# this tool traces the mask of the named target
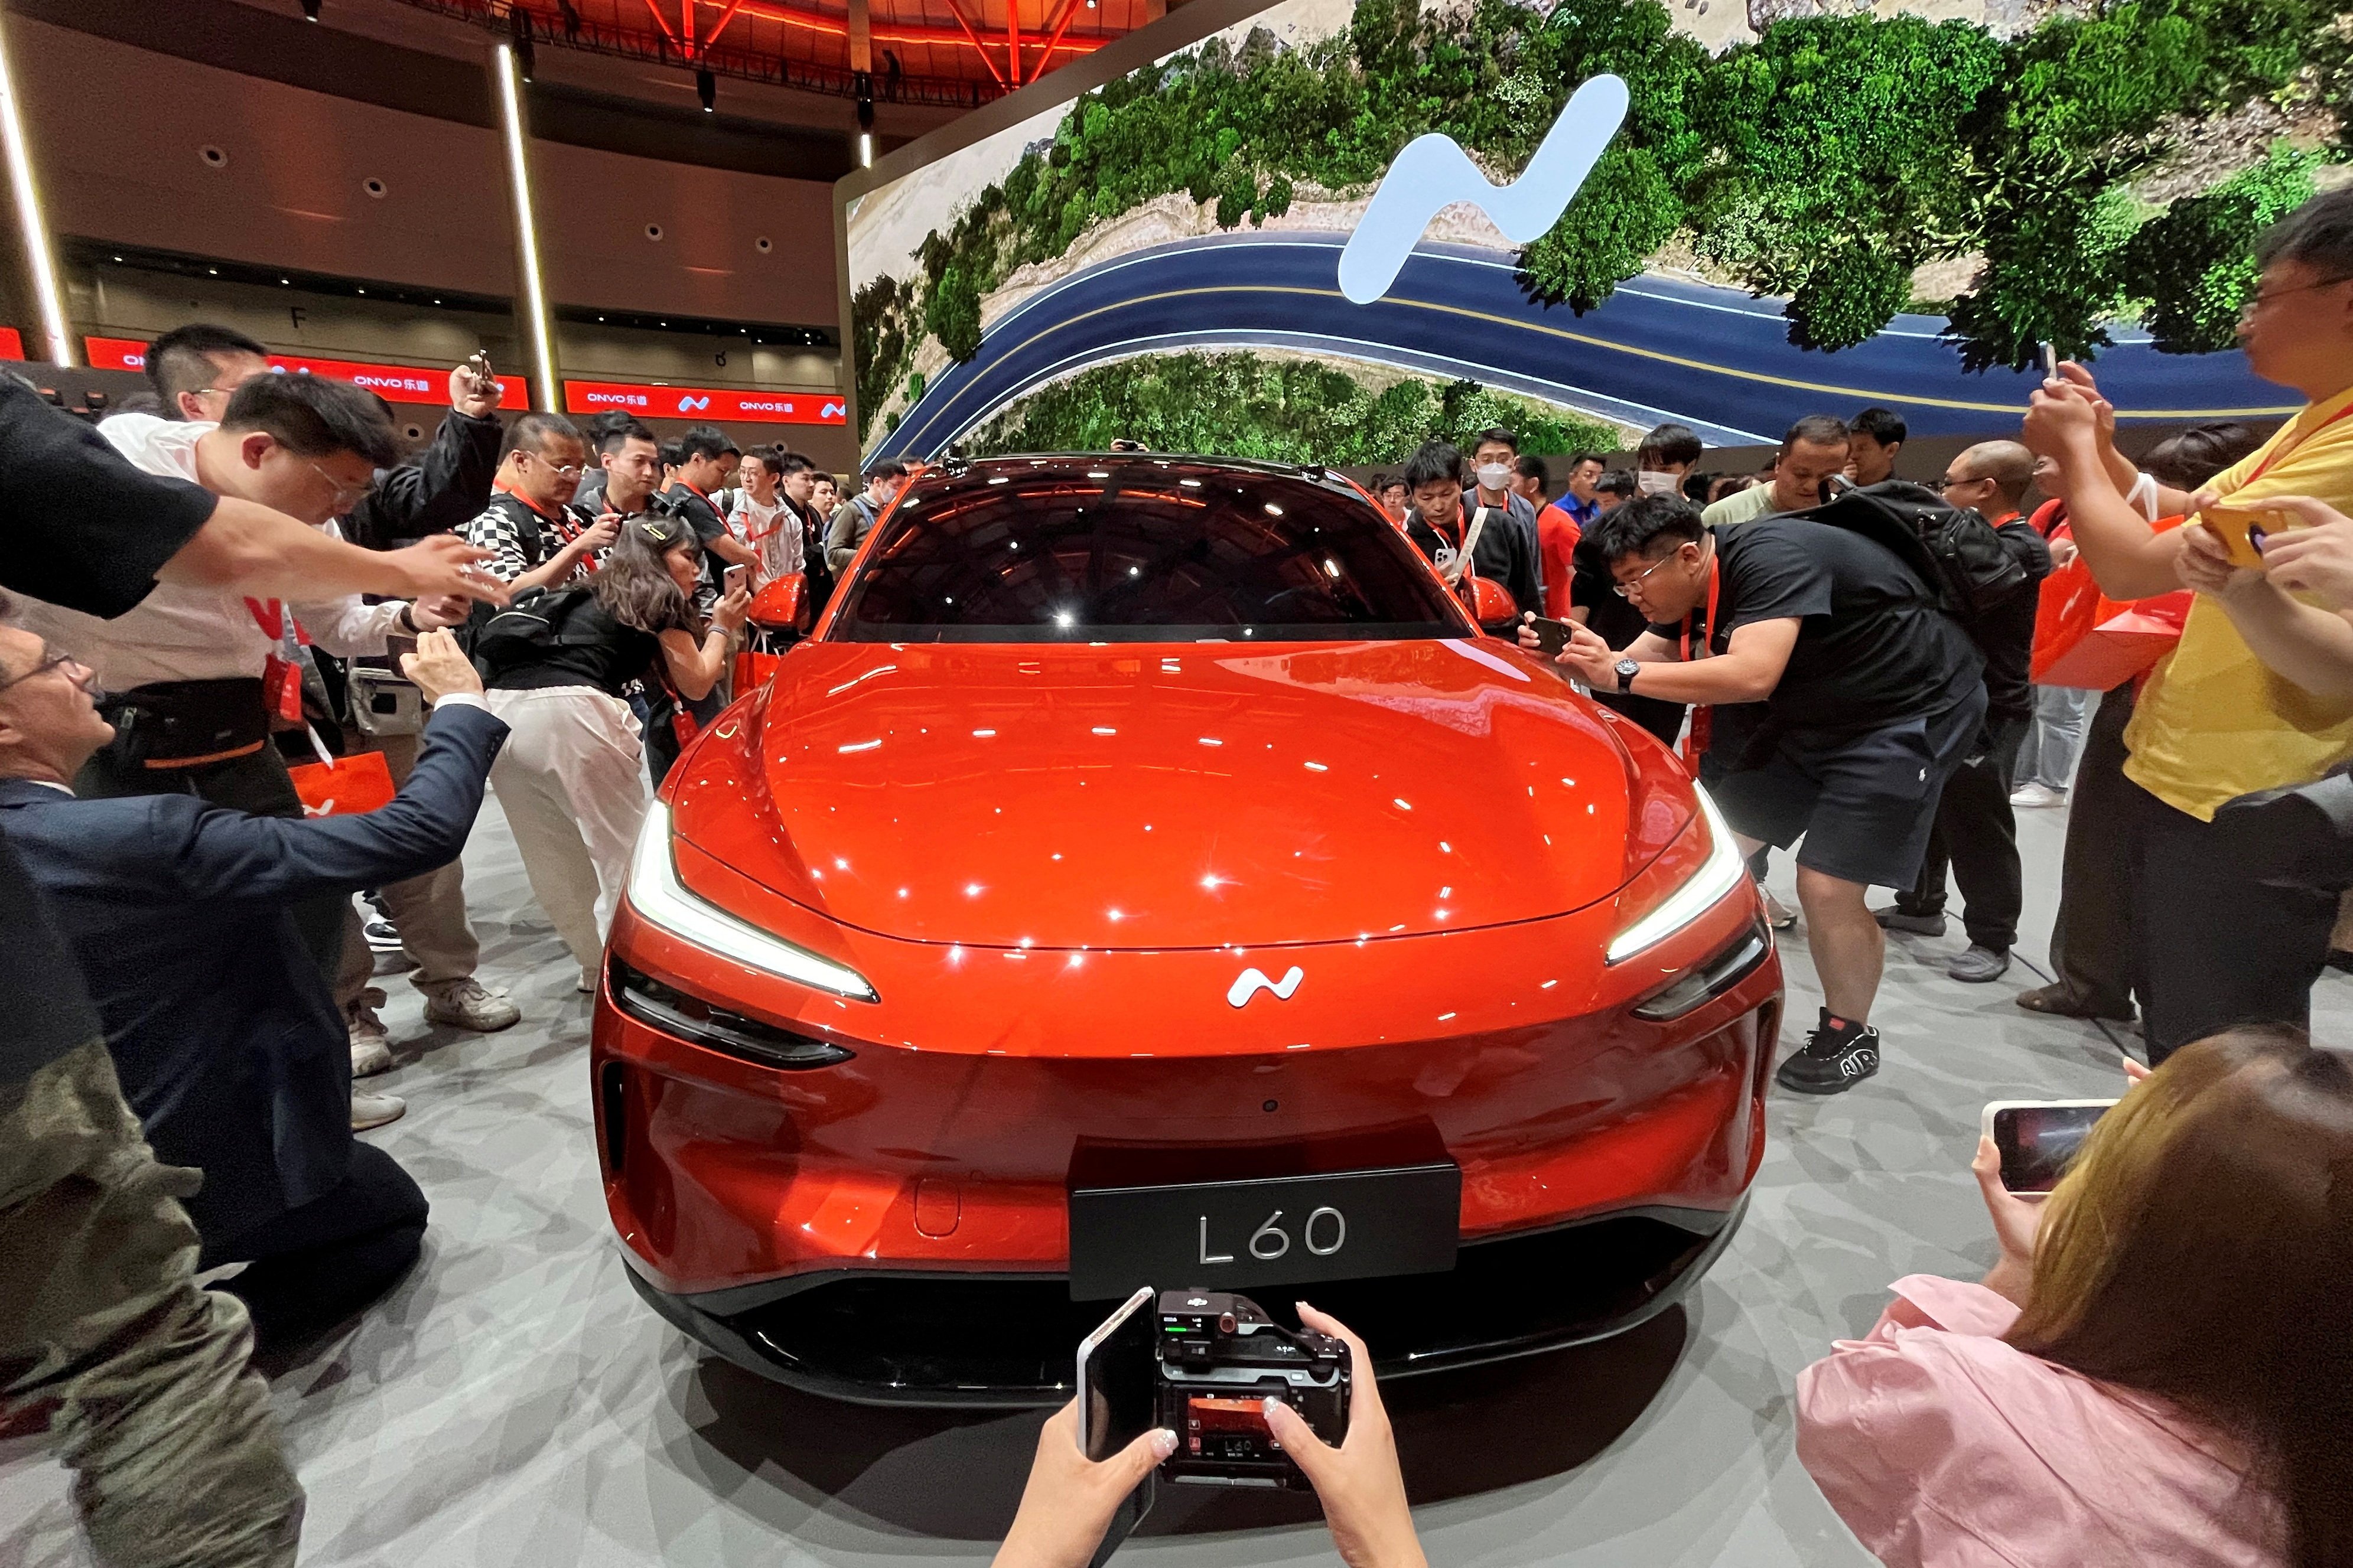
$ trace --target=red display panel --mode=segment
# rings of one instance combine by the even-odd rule
[[[722,423],[770,423],[840,426],[846,424],[846,399],[839,395],[780,393],[580,381],[565,381],[565,411],[580,416],[620,410],[646,417],[679,418]]]
[[[0,359],[21,361],[26,358],[20,331],[16,327],[0,327]]]
[[[448,372],[445,369],[276,354],[269,356],[272,370],[288,374],[311,374],[347,380],[397,404],[441,405],[448,401]],[[91,336],[85,338],[85,353],[91,368],[143,371],[146,343],[140,340]],[[529,408],[527,380],[522,376],[500,375],[503,407],[521,410]]]

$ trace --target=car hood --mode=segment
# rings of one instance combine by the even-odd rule
[[[849,926],[904,940],[1071,949],[1261,946],[1462,929],[1557,915],[1606,898],[1628,879],[1630,841],[1662,846],[1692,814],[1688,790],[1643,789],[1626,751],[1595,707],[1507,645],[1486,639],[1263,647],[805,644],[780,660],[773,687],[699,752],[675,793],[678,833],[776,892]]]

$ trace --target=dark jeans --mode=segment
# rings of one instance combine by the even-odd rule
[[[1989,719],[1989,743],[1983,752],[1966,759],[1943,787],[1925,862],[1913,888],[1897,895],[1896,905],[1905,914],[1941,916],[1947,905],[1948,869],[1964,900],[1963,922],[1971,944],[2006,953],[2014,942],[2022,905],[2022,878],[2010,796],[2011,770],[2032,720],[2026,717]]]
[[[2137,955],[2134,878],[2135,846],[2130,828],[2129,795],[2139,793],[2122,773],[2127,753],[2122,736],[2134,710],[2136,694],[2131,681],[2103,694],[2089,722],[2073,788],[2062,869],[2061,896],[2049,954],[2056,975],[2072,1002],[2101,1016],[2127,1019],[2133,1016]]]
[[[210,804],[258,815],[300,819],[305,814],[283,758],[273,745],[266,745],[249,755],[191,768],[152,769],[121,758],[111,746],[96,753],[73,780],[75,795],[89,799],[190,793]],[[297,930],[332,986],[340,968],[344,917],[351,901],[348,893],[326,893],[296,901],[290,909]]]
[[[382,1148],[355,1142],[344,1181],[318,1198],[222,1243],[206,1242],[197,1267],[204,1269],[244,1260],[249,1267],[220,1287],[246,1302],[260,1341],[280,1342],[332,1325],[381,1298],[417,1259],[428,1213],[428,1202],[414,1180]]]
[[[2308,1026],[2310,991],[2325,968],[2339,900],[2338,892],[2261,880],[2244,855],[2232,853],[2225,831],[2176,809],[2126,779],[2124,784],[2135,858],[2133,893],[2141,916],[2137,984],[2144,1004],[2144,1030],[2152,1066],[2184,1046],[2233,1026],[2267,1023]]]

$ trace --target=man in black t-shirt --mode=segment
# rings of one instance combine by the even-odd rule
[[[1711,790],[1746,856],[1767,842],[1785,848],[1799,840],[1798,889],[1807,916],[1809,944],[1827,1003],[1803,1049],[1783,1062],[1777,1079],[1799,1092],[1837,1093],[1877,1070],[1880,1037],[1867,1021],[1880,977],[1885,938],[1864,902],[1869,885],[1910,886],[1926,853],[1940,791],[1976,738],[1986,709],[1981,658],[1963,629],[1939,608],[1934,591],[1890,550],[1862,535],[1805,519],[1768,517],[1714,534],[1682,496],[1645,496],[1598,522],[1590,537],[1650,628],[1620,655],[1585,627],[1558,658],[1597,689],[1700,705],[1759,704],[1754,721],[1710,743],[1731,749]]]

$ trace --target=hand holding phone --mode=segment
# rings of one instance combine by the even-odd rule
[[[1574,626],[1571,622],[1539,616],[1528,615],[1523,623],[1534,629],[1538,651],[1546,658],[1554,658],[1567,648],[1573,638]]]
[[[723,593],[731,595],[743,591],[747,591],[751,568],[747,565],[739,563],[728,566],[723,575]]]
[[[2299,524],[2292,515],[2277,510],[2216,507],[2201,510],[2197,520],[2225,546],[2232,566],[2260,569],[2264,563],[2263,541]]]
[[[2055,381],[2061,379],[2059,368],[2060,356],[2053,342],[2044,341],[2040,345],[2042,361],[2046,380]]]
[[[2000,1160],[1999,1173],[2002,1189],[2021,1196],[2046,1196],[2056,1186],[2101,1116],[2118,1102],[2114,1099],[2052,1101],[2005,1101],[1988,1104],[1981,1114],[1981,1135],[1992,1142]]]

